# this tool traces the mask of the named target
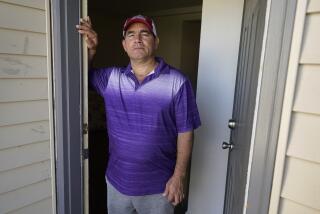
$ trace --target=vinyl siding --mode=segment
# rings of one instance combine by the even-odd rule
[[[53,200],[52,175],[51,150],[49,106],[49,90],[47,54],[47,40],[46,11],[45,0],[0,0],[0,95],[0,182],[0,213],[21,213],[25,214],[32,213],[53,213]]]
[[[271,208],[269,213],[290,214],[320,214],[320,113],[320,44],[319,40],[320,36],[320,1],[316,0],[310,0],[306,2],[303,15],[299,16],[301,20],[296,20],[296,24],[301,24],[300,32],[301,36],[299,44],[293,42],[290,61],[291,65],[296,64],[288,68],[296,68],[288,71],[288,78],[287,82],[286,95],[282,114],[283,114],[280,131],[278,152],[276,163],[274,184],[271,201]],[[298,0],[298,7],[302,5],[303,0]],[[301,13],[302,9],[297,7],[297,13]],[[292,57],[296,54],[296,59]],[[276,200],[277,205],[273,204]],[[278,188],[279,194],[276,194]]]

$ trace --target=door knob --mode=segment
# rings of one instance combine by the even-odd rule
[[[228,149],[232,150],[234,147],[234,145],[232,143],[224,142],[222,144],[222,149]]]
[[[235,129],[236,125],[236,121],[234,119],[230,119],[228,122],[228,127],[231,129]]]

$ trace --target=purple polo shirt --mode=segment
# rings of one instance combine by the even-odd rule
[[[106,175],[109,181],[117,190],[126,195],[135,196],[162,193],[168,180],[172,175],[174,171],[176,161],[177,143],[177,134],[195,129],[200,126],[200,120],[195,99],[190,81],[176,69],[168,65],[160,58],[155,58],[159,63],[153,74],[147,76],[141,84],[140,84],[135,76],[131,71],[132,69],[130,64],[125,68],[113,67],[93,70],[89,72],[89,80],[93,88],[104,98],[108,132],[109,138],[109,160]]]

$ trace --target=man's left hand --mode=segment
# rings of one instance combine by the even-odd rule
[[[163,196],[167,197],[168,201],[169,201],[175,206],[181,202],[184,198],[184,180],[182,177],[173,175],[169,180],[166,185],[165,191],[163,194]]]

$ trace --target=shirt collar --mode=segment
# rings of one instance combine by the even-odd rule
[[[158,63],[158,64],[154,71],[156,77],[157,76],[161,74],[160,73],[166,72],[165,73],[169,72],[169,67],[167,63],[166,65],[166,62],[160,57],[155,57],[155,59]],[[126,67],[124,72],[127,76],[128,75],[132,74],[132,67],[130,62],[127,67]]]
[[[151,75],[151,74],[155,73],[155,70],[152,70],[150,73],[149,72],[147,76]],[[131,68],[131,71],[134,75],[134,72]]]

